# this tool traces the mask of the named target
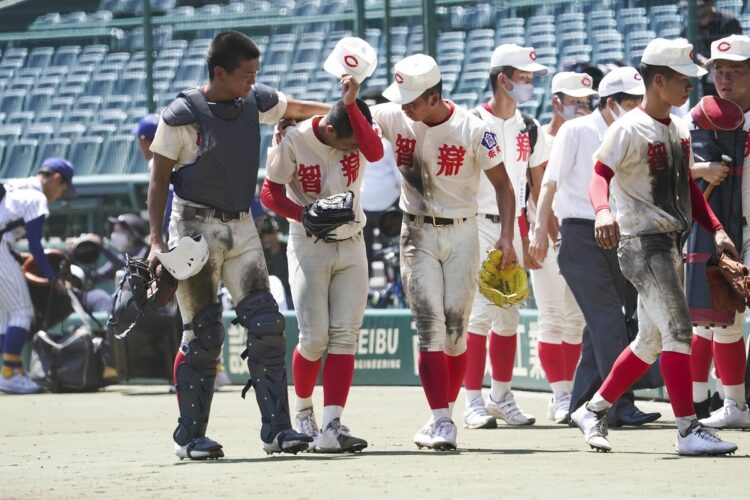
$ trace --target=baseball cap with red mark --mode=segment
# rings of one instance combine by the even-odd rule
[[[566,72],[558,72],[553,78],[551,86],[552,94],[560,92],[573,97],[584,97],[598,94],[592,87],[593,82],[590,76],[586,73]]]
[[[416,54],[405,58],[395,64],[394,69],[394,82],[383,92],[383,96],[390,101],[399,104],[407,104],[413,101],[429,89],[441,82],[441,74],[438,65],[432,57],[422,54]]]
[[[750,59],[750,37],[742,35],[732,35],[712,42],[711,47],[711,58],[706,61],[706,65],[712,64],[717,60],[742,61]]]
[[[324,63],[323,69],[327,72],[339,78],[345,74],[350,74],[360,83],[373,74],[377,66],[377,54],[375,50],[369,43],[362,39],[354,37],[344,37],[337,42],[333,50]]]
[[[664,66],[668,67],[677,72],[690,77],[699,77],[704,75],[708,72],[702,67],[693,62],[693,45],[683,40],[677,39],[673,40],[669,40],[662,38],[656,38],[650,42],[644,50],[641,60],[641,62],[649,65]]]
[[[605,75],[599,84],[598,92],[601,97],[607,97],[621,92],[632,95],[645,95],[645,88],[641,76],[635,68],[631,67],[619,67],[614,69]]]
[[[547,74],[550,70],[545,66],[536,62],[537,56],[535,50],[531,47],[522,47],[516,44],[503,44],[496,47],[491,56],[490,67],[499,67],[508,66],[516,68],[522,71],[528,71],[543,76]]]
[[[744,124],[744,114],[741,108],[735,103],[717,96],[705,96],[691,109],[690,113],[694,123],[704,130],[709,130],[713,131],[720,130],[725,131],[738,129]]]

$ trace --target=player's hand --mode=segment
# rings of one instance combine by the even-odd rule
[[[535,269],[541,269],[541,265],[538,259],[531,255],[529,250],[530,242],[528,238],[522,238],[523,263],[523,267],[530,270]]]
[[[705,162],[695,167],[699,168],[700,176],[709,183],[714,185],[718,185],[726,179],[730,171],[730,166],[725,163],[713,161],[715,162]]]
[[[61,295],[67,295],[67,289],[65,281],[62,278],[58,277],[52,281],[51,286],[53,290],[57,293]]]
[[[288,127],[296,126],[297,122],[292,119],[281,119],[276,126],[274,130],[274,134],[273,141],[274,144],[279,144],[283,138],[286,134]]]
[[[549,239],[540,231],[534,231],[533,235],[529,242],[528,253],[529,255],[537,264],[546,258],[549,248]],[[526,256],[524,256],[525,262],[525,266],[527,269],[531,269],[526,263]]]
[[[500,270],[510,265],[518,262],[517,256],[516,254],[511,240],[501,238],[496,241],[495,248],[501,250],[503,254],[502,260],[500,266]]]
[[[164,253],[168,251],[168,247],[163,241],[159,240],[152,243],[148,258],[148,261],[150,269],[155,272],[157,267],[161,263],[156,255],[156,252]]]
[[[603,209],[597,212],[595,222],[595,240],[600,247],[606,249],[612,249],[617,247],[620,236],[619,227],[609,209]]]
[[[358,81],[351,75],[347,74],[342,76],[341,80],[342,92],[342,99],[345,105],[348,105],[354,103],[360,89],[360,85]]]
[[[737,251],[735,246],[725,231],[721,229],[714,234],[714,241],[717,249],[717,253],[727,253],[731,257],[736,260],[740,260],[740,257]]]

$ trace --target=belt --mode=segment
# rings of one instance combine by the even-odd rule
[[[478,216],[485,218],[491,221],[492,222],[497,224],[502,222],[501,217],[500,215],[486,214],[479,213]]]
[[[436,227],[451,225],[466,221],[469,218],[447,218],[427,216],[417,215],[407,213],[403,213],[409,221],[414,222],[426,224],[431,224]]]
[[[225,222],[241,219],[249,215],[249,211],[229,211],[216,208],[206,207],[183,206],[180,210],[181,214],[186,218],[198,216],[209,218],[215,218]]]
[[[577,218],[566,218],[562,220],[562,226],[571,225],[579,225],[594,226],[595,221],[591,219]]]

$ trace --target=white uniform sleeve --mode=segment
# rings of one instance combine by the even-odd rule
[[[537,136],[536,143],[534,146],[533,151],[529,158],[529,167],[535,167],[546,164],[550,157],[550,137],[542,129],[538,121],[534,118],[537,128]]]
[[[280,144],[269,149],[267,163],[266,178],[270,181],[279,184],[288,184],[293,181],[297,167],[296,156],[293,146],[293,142],[289,137],[285,137]]]
[[[178,161],[188,138],[195,135],[193,125],[175,126],[169,126],[160,118],[156,132],[150,148],[152,152],[173,160]]]
[[[627,156],[628,151],[631,140],[631,136],[626,129],[616,122],[608,128],[605,134],[601,145],[594,155],[594,162],[601,162],[614,171],[616,171],[618,167]]]
[[[551,180],[559,184],[561,179],[565,178],[573,165],[579,144],[579,137],[575,127],[567,126],[569,124],[563,124],[553,142],[551,151],[544,178]]]
[[[381,132],[382,137],[383,137],[393,144],[394,140],[392,133],[392,127],[389,119],[390,115],[389,110],[390,107],[388,103],[380,104],[370,107],[371,114],[374,121]]]
[[[495,133],[485,126],[478,128],[473,140],[474,152],[475,160],[482,170],[487,170],[498,165],[504,161],[504,152],[500,147]]]
[[[287,97],[281,92],[277,91],[278,103],[272,108],[265,112],[259,112],[259,121],[262,123],[272,125],[276,124],[283,116],[286,111],[288,103]]]
[[[47,200],[44,194],[35,190],[29,189],[24,191],[25,196],[19,198],[16,202],[18,205],[23,218],[24,223],[27,223],[42,216],[48,216],[49,214]]]

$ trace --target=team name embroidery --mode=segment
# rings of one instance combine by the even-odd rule
[[[531,148],[530,138],[528,133],[519,133],[516,137],[516,150],[518,154],[516,161],[527,162],[529,159]]]
[[[319,165],[309,165],[299,164],[298,170],[298,174],[301,186],[304,192],[311,193],[320,194],[321,190],[321,173]]]
[[[413,159],[416,147],[416,139],[412,139],[403,137],[398,133],[396,141],[396,162],[397,166],[411,168],[413,165]]]
[[[353,152],[349,154],[344,156],[343,156],[340,162],[342,166],[342,174],[346,177],[347,181],[347,186],[349,186],[357,180],[359,171],[360,164],[359,153],[357,152]]]
[[[691,137],[683,138],[680,141],[682,151],[683,161],[683,165],[685,169],[689,169],[689,160],[691,153]]]
[[[463,164],[465,153],[466,152],[463,146],[450,145],[445,144],[439,148],[439,156],[437,164],[441,167],[436,176],[449,176],[458,175],[460,168]]]
[[[654,143],[649,143],[647,151],[648,162],[650,174],[653,175],[668,168],[668,159],[666,145],[662,142],[658,142]]]

